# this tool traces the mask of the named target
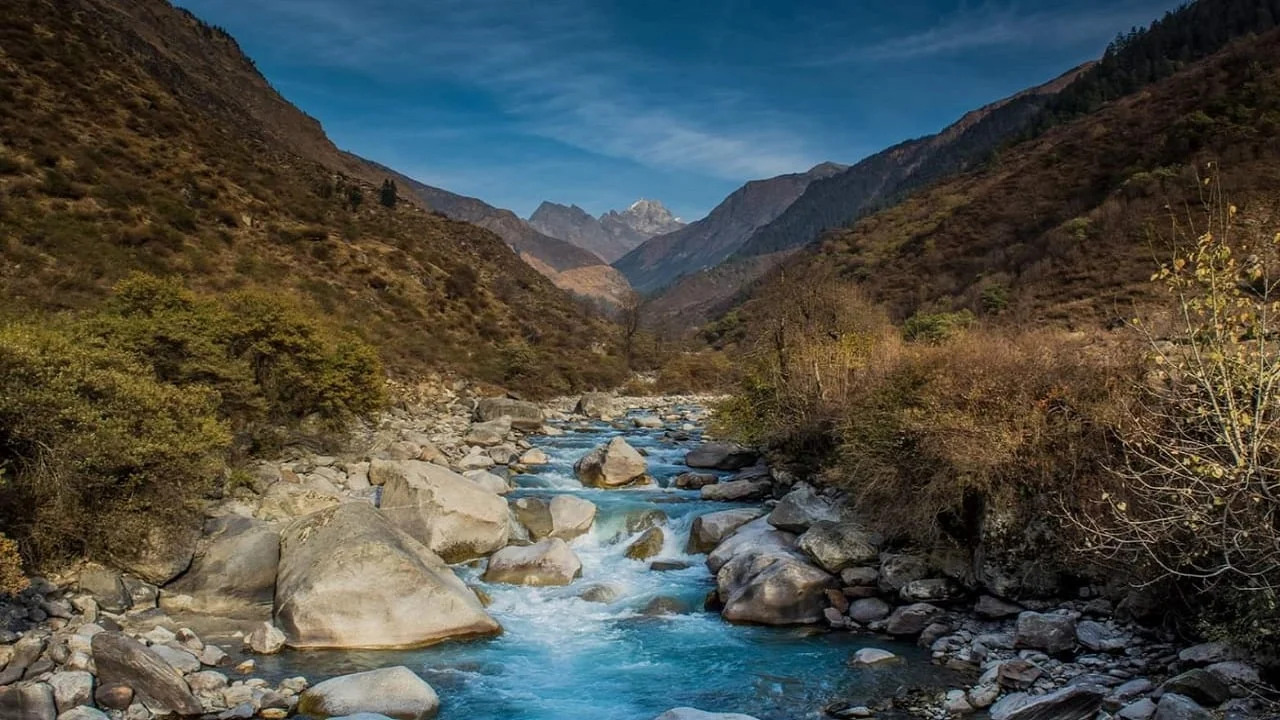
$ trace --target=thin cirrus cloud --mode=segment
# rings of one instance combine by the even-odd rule
[[[276,0],[269,8],[292,16],[295,49],[321,62],[368,74],[392,72],[425,78],[437,77],[483,89],[522,132],[582,150],[659,169],[687,171],[732,181],[794,172],[821,161],[796,130],[806,122],[768,108],[743,108],[734,93],[705,88],[683,93],[667,84],[681,74],[677,68],[664,67],[660,58],[634,56],[610,37],[608,23],[580,0],[555,0],[534,4],[447,0],[431,3],[424,14],[409,3],[384,0],[360,6],[331,0]]]
[[[820,59],[803,61],[800,65],[812,67],[875,62],[921,60],[992,48],[1033,48],[1069,47],[1082,43],[1090,43],[1135,25],[1145,25],[1171,5],[1167,0],[1129,0],[1086,11],[1068,4],[1048,9],[1027,9],[1025,5],[988,3],[975,8],[963,8],[923,31],[891,37],[843,52],[834,53]]]

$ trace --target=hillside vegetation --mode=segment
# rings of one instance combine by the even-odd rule
[[[271,91],[230,37],[159,0],[123,3],[112,0],[18,0],[0,18],[0,290],[13,313],[94,307],[113,284],[134,270],[182,276],[196,289],[217,293],[259,287],[295,295],[310,308],[352,328],[378,349],[393,372],[407,373],[427,368],[451,369],[498,383],[514,377],[539,379],[527,392],[544,393],[615,381],[621,367],[607,352],[607,329],[524,263],[490,232],[427,212],[402,188],[400,202],[383,204],[378,185],[386,178],[373,165],[335,150],[315,123]]]

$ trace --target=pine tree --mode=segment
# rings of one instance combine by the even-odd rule
[[[382,205],[389,208],[393,208],[396,204],[398,200],[398,190],[396,184],[391,179],[385,179],[380,190],[380,201]]]

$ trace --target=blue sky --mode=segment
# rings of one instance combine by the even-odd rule
[[[965,112],[1051,78],[1099,54],[1118,31],[1146,23],[1179,4],[1174,0],[1065,0],[1058,2],[928,0],[824,3],[783,0],[178,0],[202,19],[229,29],[267,77],[287,98],[320,120],[336,144],[421,180],[528,215],[542,199],[580,205],[595,215],[643,197],[660,199],[685,220],[699,218],[746,180],[803,170],[825,160],[849,163],[905,139],[936,132]]]

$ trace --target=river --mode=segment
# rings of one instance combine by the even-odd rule
[[[463,580],[484,590],[493,600],[488,610],[506,629],[499,638],[446,644],[410,651],[312,651],[260,657],[258,674],[271,680],[301,674],[316,682],[330,676],[401,664],[421,674],[441,696],[441,720],[649,720],[673,706],[691,706],[710,711],[744,713],[766,720],[821,717],[821,707],[834,700],[858,702],[937,675],[924,649],[846,632],[825,632],[816,628],[777,628],[731,625],[702,607],[714,583],[702,556],[683,552],[694,517],[736,505],[701,500],[697,492],[664,487],[684,470],[683,455],[700,441],[700,428],[678,442],[661,429],[620,429],[605,423],[567,425],[563,436],[530,436],[528,440],[548,453],[551,462],[513,480],[519,487],[509,498],[571,493],[592,501],[599,509],[593,531],[571,542],[583,565],[583,576],[568,587],[542,588],[482,583],[483,563],[456,569]],[[657,486],[630,490],[585,489],[574,477],[573,462],[619,433],[646,455]],[[655,509],[665,516],[666,543],[658,559],[690,563],[686,570],[650,571],[649,562],[626,559],[624,550],[637,533],[627,532],[627,519]],[[846,662],[857,648],[882,647],[905,657],[907,663],[886,668],[855,669]],[[618,594],[610,603],[589,602],[578,597],[585,587],[609,584]],[[647,604],[660,596],[680,609],[678,613],[655,617],[642,612]]]

